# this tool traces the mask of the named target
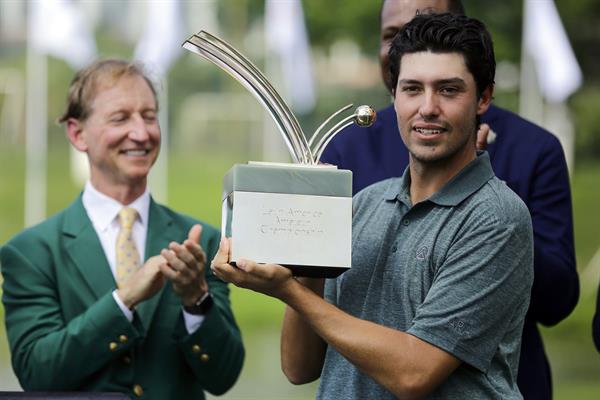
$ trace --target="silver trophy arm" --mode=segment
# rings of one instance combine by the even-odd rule
[[[278,105],[281,111],[285,116],[284,121],[289,122],[290,128],[295,134],[293,137],[298,144],[299,148],[305,159],[305,161],[312,160],[312,156],[306,138],[302,129],[295,116],[283,99],[260,70],[255,65],[236,49],[218,37],[205,31],[199,31],[198,36],[204,38],[215,46],[226,50],[235,60],[249,71],[264,87],[267,92]]]
[[[350,115],[341,120],[328,131],[326,132],[314,148],[313,150],[314,158],[314,163],[318,163],[323,152],[327,145],[335,135],[345,128],[353,124],[354,115]]]
[[[249,60],[236,49],[221,39],[205,31],[200,31],[198,35],[201,37],[205,37],[213,42],[221,45],[225,49],[241,64],[250,71],[251,71],[256,78],[262,83],[268,92],[281,106],[282,111],[288,117],[294,131],[298,134],[305,146],[307,146],[307,142],[301,127],[293,113],[279,94],[260,70]]]
[[[355,123],[361,127],[367,127],[372,125],[376,119],[376,111],[371,107],[366,105],[358,106],[353,114],[345,118],[340,121],[324,134],[317,144],[312,150],[315,164],[319,162],[322,154],[328,144],[340,131],[354,123]],[[332,115],[325,123],[326,123],[334,116],[338,114],[342,111],[350,107],[350,105]],[[323,129],[320,126],[318,130]]]
[[[303,132],[295,117],[282,99],[258,69],[242,55],[226,43],[202,30],[198,35],[194,35],[184,43],[183,47],[206,58],[231,75],[255,96],[267,110],[275,122],[295,162],[306,164],[313,162],[313,157]]]
[[[279,129],[285,131],[285,123],[281,118],[279,113],[273,108],[277,105],[268,99],[266,99],[262,96],[257,88],[256,80],[243,75],[237,69],[230,67],[228,57],[216,51],[217,55],[213,53],[214,49],[187,47],[184,45],[188,49],[206,58],[224,70],[233,77],[252,93],[267,110],[274,120]],[[284,133],[283,139],[295,162],[301,162],[301,157],[297,148],[297,144],[293,142],[293,137]]]
[[[321,132],[328,123],[335,117],[341,113],[349,109],[354,105],[351,103],[335,112],[322,123],[315,131],[311,137],[308,143],[309,147],[313,153],[314,154],[313,144],[317,139],[320,136]]]

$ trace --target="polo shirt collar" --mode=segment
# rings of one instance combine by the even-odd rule
[[[404,171],[403,175],[398,179],[393,179],[391,183],[384,194],[384,199],[390,201],[398,200],[406,204],[410,207],[411,206],[409,189],[411,180],[410,178],[409,167],[407,166]]]
[[[440,189],[427,200],[441,206],[456,206],[484,185],[494,174],[489,157],[489,154],[485,151],[477,151],[477,157],[466,166]],[[409,167],[407,167],[404,172],[400,180],[394,180],[387,190],[384,195],[384,200],[397,200],[411,206],[410,195],[410,178]]]

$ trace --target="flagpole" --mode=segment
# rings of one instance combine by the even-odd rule
[[[544,104],[544,100],[538,85],[534,60],[528,49],[528,43],[531,27],[530,25],[532,16],[528,6],[528,0],[523,1],[522,39],[521,54],[520,77],[519,106],[519,114],[525,118],[540,125],[543,125]]]
[[[523,33],[521,63],[521,88],[519,102],[520,114],[552,132],[561,141],[570,172],[574,161],[574,130],[570,117],[566,100],[582,83],[582,74],[553,1],[543,2],[532,0],[525,0],[523,15]]]
[[[26,138],[25,142],[26,150],[25,191],[24,224],[27,227],[42,221],[46,215],[46,203],[47,187],[46,178],[47,154],[47,57],[36,51],[31,44],[31,40],[28,40],[27,50],[26,73]]]
[[[168,170],[170,133],[169,128],[168,101],[168,71],[171,65],[179,56],[181,52],[180,44],[183,39],[183,26],[182,1],[174,0],[169,2],[148,2],[146,6],[147,14],[145,30],[137,44],[134,53],[134,59],[142,62],[155,79],[157,86],[157,98],[159,105],[159,122],[161,129],[161,151],[149,177],[149,183],[153,195],[160,203],[168,203]]]
[[[158,158],[150,174],[150,187],[154,198],[159,202],[165,204],[168,202],[168,169],[169,147],[168,91],[167,77],[166,76],[161,79],[162,83],[157,89],[157,93],[159,105],[159,124],[161,128],[161,150]]]
[[[275,0],[266,0],[265,5],[265,69],[266,75],[285,95],[286,100],[295,112],[306,113],[313,109],[315,102],[312,75],[310,67],[310,51],[308,43],[301,2],[279,2]],[[282,141],[278,138],[271,120],[265,115],[264,121],[263,144],[263,156],[269,161],[284,161],[289,162],[289,156],[282,160],[282,155],[288,154]]]

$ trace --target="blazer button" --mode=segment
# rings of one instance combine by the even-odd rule
[[[120,335],[119,337],[119,341],[122,343],[126,343],[128,341],[128,337],[125,335]]]
[[[141,397],[144,393],[143,389],[140,384],[136,384],[133,386],[133,390],[134,394],[138,397]]]
[[[125,364],[131,364],[131,358],[128,356],[124,356],[122,360]]]
[[[209,361],[210,359],[209,355],[205,353],[200,356],[200,360],[205,363]]]
[[[192,346],[192,352],[196,354],[200,352],[201,351],[201,347],[198,345],[196,344]]]
[[[113,352],[117,349],[118,345],[116,342],[111,342],[110,341],[109,346],[110,351],[114,351]]]

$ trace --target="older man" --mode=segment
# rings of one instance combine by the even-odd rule
[[[23,231],[1,248],[0,259],[4,281],[2,298],[14,370],[24,390],[122,392],[134,397],[161,399],[204,398],[204,390],[217,394],[223,394],[233,385],[241,370],[244,354],[240,333],[231,311],[226,284],[206,272],[205,262],[216,253],[219,234],[214,228],[155,203],[147,189],[147,176],[159,153],[161,136],[157,117],[158,106],[153,85],[139,67],[120,60],[101,60],[78,73],[70,86],[67,109],[61,120],[66,124],[67,135],[74,148],[87,154],[91,174],[83,192],[69,207],[38,225]]]

